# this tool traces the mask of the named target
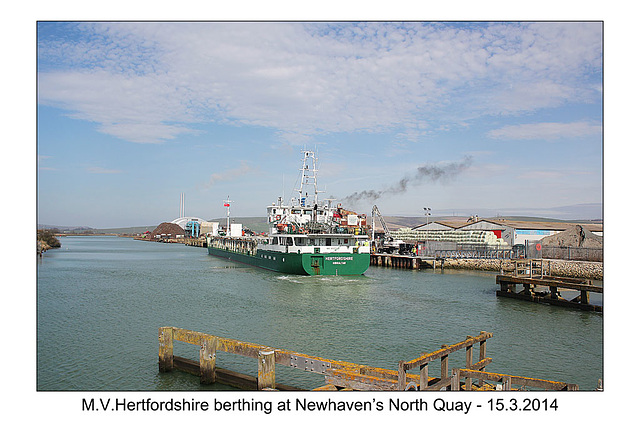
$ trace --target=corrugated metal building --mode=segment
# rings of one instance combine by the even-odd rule
[[[447,230],[464,231],[488,231],[493,232],[498,239],[502,239],[504,243],[510,246],[527,242],[534,242],[548,236],[556,234],[565,230],[574,225],[576,223],[554,222],[520,221],[508,220],[494,220],[478,219],[480,220],[466,222],[466,223],[450,221],[435,221],[426,225],[426,224],[413,228],[414,231],[443,231]],[[580,224],[586,229],[599,236],[603,236],[603,228],[602,224]]]

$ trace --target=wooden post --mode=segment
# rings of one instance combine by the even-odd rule
[[[451,391],[459,391],[460,389],[460,377],[459,368],[453,368],[452,371],[451,387]]]
[[[466,347],[466,369],[471,369],[473,352],[473,345],[471,345]],[[467,391],[471,391],[472,389],[472,379],[471,377],[467,377],[465,383],[465,390]],[[471,336],[467,336],[467,339],[474,338]]]
[[[589,296],[589,292],[585,290],[581,290],[580,301],[581,304],[588,304],[590,303]]]
[[[446,379],[449,375],[448,374],[448,355],[445,355],[441,357],[441,380],[442,380]],[[441,348],[445,348],[448,346],[446,345],[442,345]]]
[[[173,370],[173,327],[159,327],[159,372],[169,372]]]
[[[404,361],[399,361],[398,366],[398,390],[403,391],[405,391],[404,390],[406,386],[406,372],[404,368]]]
[[[424,363],[426,364],[420,366],[420,390],[423,391],[428,387],[428,381],[429,383],[428,376],[428,363]]]
[[[264,349],[259,351],[258,360],[259,367],[258,368],[258,382],[257,386],[258,390],[262,390],[266,388],[275,389],[275,350],[271,349]]]
[[[487,355],[486,344],[487,342],[488,341],[484,340],[479,342],[479,361],[481,361],[485,359]],[[481,387],[484,385],[484,382],[481,378],[478,383],[478,386]],[[479,370],[484,372],[485,368],[486,367],[480,367]],[[481,330],[481,334],[486,334],[486,332]]]
[[[510,391],[511,389],[511,382],[512,384],[511,376],[505,375],[502,379],[503,386],[502,391]]]
[[[217,338],[212,336],[204,339],[201,345],[200,354],[200,384],[211,384],[215,383],[216,377],[216,354]]]

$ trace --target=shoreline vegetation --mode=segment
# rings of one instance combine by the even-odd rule
[[[41,256],[45,252],[50,249],[62,247],[59,240],[56,236],[56,230],[46,229],[44,230],[37,230],[37,254]]]

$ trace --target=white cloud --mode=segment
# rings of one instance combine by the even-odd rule
[[[239,167],[233,169],[229,169],[223,172],[211,174],[208,181],[203,187],[207,189],[215,185],[220,182],[225,182],[232,181],[240,177],[256,171],[256,169],[251,167],[245,162],[243,161]]]
[[[553,140],[563,138],[571,138],[588,136],[601,134],[602,130],[601,126],[592,124],[585,122],[563,123],[548,123],[538,123],[515,125],[506,126],[489,132],[489,136],[497,139],[520,140],[542,139],[547,140]]]
[[[86,36],[82,40],[40,41],[39,102],[64,108],[75,118],[97,122],[101,131],[134,142],[161,142],[191,131],[193,123],[209,122],[252,125],[273,128],[289,142],[299,144],[316,135],[334,132],[376,132],[393,130],[414,140],[445,121],[499,114],[515,114],[589,98],[598,87],[591,82],[587,91],[584,81],[592,70],[599,70],[601,30],[600,24],[480,24],[461,28],[447,24],[349,23],[99,23],[83,26]]]

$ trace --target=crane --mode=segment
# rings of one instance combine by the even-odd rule
[[[398,253],[405,245],[403,241],[394,239],[391,235],[389,230],[384,219],[377,206],[378,205],[373,205],[372,210],[372,241],[376,244],[376,248],[381,252],[385,253]],[[380,245],[377,244],[375,238],[375,220],[376,216],[379,219],[381,224],[384,231],[384,236],[380,240]]]

